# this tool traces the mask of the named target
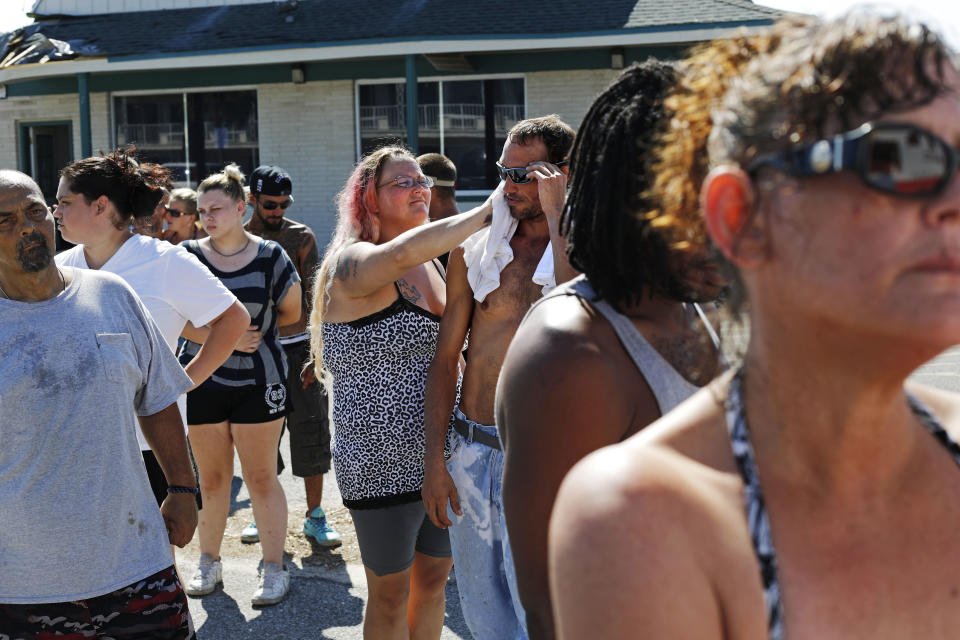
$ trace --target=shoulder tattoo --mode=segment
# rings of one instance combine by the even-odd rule
[[[411,303],[415,303],[423,296],[414,285],[407,283],[404,279],[397,280],[397,282],[401,295]]]
[[[359,260],[356,258],[345,258],[341,256],[338,262],[335,274],[336,278],[342,280],[346,280],[357,275],[357,271]]]

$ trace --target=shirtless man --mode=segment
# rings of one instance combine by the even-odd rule
[[[431,365],[426,384],[426,446],[423,497],[428,515],[437,526],[449,528],[464,618],[476,640],[526,638],[525,618],[517,593],[500,496],[503,457],[494,420],[494,397],[497,379],[508,346],[525,312],[542,294],[542,287],[531,280],[548,243],[552,240],[558,284],[575,275],[566,261],[559,235],[559,219],[566,191],[566,162],[574,137],[573,129],[553,115],[518,122],[509,132],[498,165],[504,184],[504,194],[512,216],[518,220],[517,230],[508,242],[515,256],[500,272],[500,285],[477,304],[468,279],[463,246],[451,251],[447,279],[447,305],[441,321],[436,355]],[[455,406],[459,356],[469,330],[469,364],[464,373],[459,406]],[[451,420],[455,430],[452,457],[445,464],[444,443]]]

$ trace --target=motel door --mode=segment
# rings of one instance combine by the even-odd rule
[[[72,161],[72,124],[68,122],[42,122],[40,123],[20,123],[21,143],[20,165],[22,171],[32,177],[38,184],[48,204],[55,204],[60,171]],[[57,249],[61,250],[67,246],[60,237],[58,229],[57,234]]]

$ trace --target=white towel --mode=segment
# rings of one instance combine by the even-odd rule
[[[470,236],[463,244],[468,281],[477,301],[482,302],[489,293],[497,289],[500,284],[500,274],[505,266],[511,262],[514,256],[509,243],[519,223],[510,213],[506,200],[503,195],[503,182],[495,190],[492,206],[493,210],[491,225]],[[552,246],[549,242],[531,280],[543,287],[542,291],[545,295],[556,286],[553,268]]]

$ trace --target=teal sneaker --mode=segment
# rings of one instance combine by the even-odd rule
[[[312,538],[320,545],[326,547],[335,547],[342,544],[341,535],[328,524],[322,508],[318,506],[312,512],[308,512],[303,527],[304,534]]]
[[[240,538],[242,543],[254,543],[259,542],[259,535],[256,523],[252,522],[242,530]]]

